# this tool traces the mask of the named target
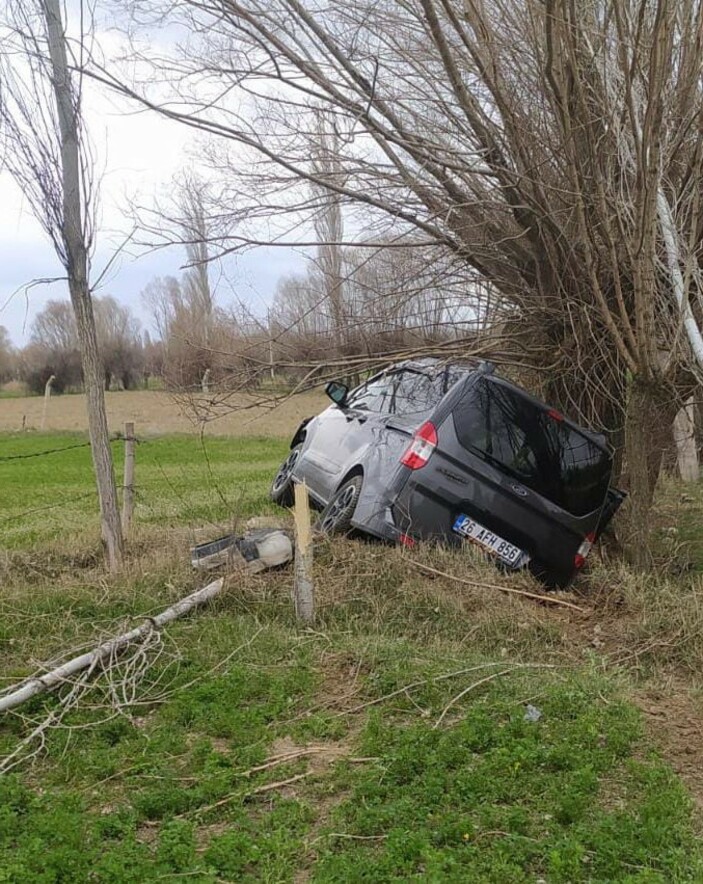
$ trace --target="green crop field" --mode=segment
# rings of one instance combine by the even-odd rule
[[[703,664],[700,577],[658,573],[640,579],[621,564],[598,563],[567,598],[577,609],[551,607],[498,589],[540,590],[527,576],[503,577],[471,553],[426,548],[408,552],[345,539],[318,543],[315,552],[317,615],[313,629],[296,625],[290,600],[291,569],[230,577],[222,596],[93,675],[67,713],[61,711],[74,685],[37,697],[0,719],[0,755],[10,769],[0,776],[0,881],[15,884],[174,882],[612,882],[695,882],[703,880],[696,770],[701,753],[693,736],[676,753],[672,736],[684,719],[694,733],[699,709],[695,685]],[[81,434],[0,435],[0,689],[37,670],[41,663],[76,653],[153,615],[211,578],[190,570],[187,548],[193,536],[209,536],[254,514],[274,513],[267,501],[267,487],[287,445],[283,438],[152,437],[137,449],[137,508],[127,561],[120,575],[108,575],[102,562],[88,449]],[[679,491],[669,488],[662,511],[665,524],[679,517]],[[691,533],[697,496],[683,522]],[[114,442],[117,470],[121,470],[122,442]],[[416,562],[442,572],[430,580]],[[539,710],[538,721],[525,716],[529,704]],[[448,572],[470,582],[459,586]]]
[[[186,434],[147,438],[137,446],[135,481],[137,522],[143,525],[182,526],[210,525],[236,517],[244,518],[266,510],[268,488],[276,468],[285,455],[287,444],[283,439],[250,437],[234,438],[197,436]],[[93,483],[90,451],[84,434],[70,433],[0,434],[0,518],[3,546],[19,549],[45,541],[98,536],[97,497]],[[112,444],[119,485],[123,466],[124,442],[118,439]]]

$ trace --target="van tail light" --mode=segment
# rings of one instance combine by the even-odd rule
[[[413,470],[419,469],[425,466],[437,445],[438,440],[435,426],[429,420],[421,425],[415,433],[410,444],[401,458],[401,463]]]
[[[549,409],[547,412],[548,417],[558,422],[562,422],[564,420],[564,416],[561,413],[554,409]]]
[[[574,558],[574,567],[578,570],[584,567],[588,555],[595,541],[595,533],[593,532],[587,534],[580,546]]]

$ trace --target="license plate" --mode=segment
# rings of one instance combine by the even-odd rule
[[[453,530],[496,556],[509,565],[517,565],[520,561],[524,554],[522,550],[502,538],[496,534],[465,515],[459,515],[454,522]]]

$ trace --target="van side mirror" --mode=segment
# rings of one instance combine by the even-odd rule
[[[329,398],[339,406],[343,408],[346,403],[349,391],[349,389],[344,383],[333,381],[326,385],[325,392]]]

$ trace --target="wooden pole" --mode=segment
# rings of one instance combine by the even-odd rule
[[[313,550],[308,491],[305,482],[294,485],[295,506],[294,510],[295,534],[294,602],[296,617],[305,623],[311,623],[314,618]]]
[[[134,434],[134,422],[125,422],[125,448],[123,494],[122,525],[123,534],[127,535],[131,524],[134,506],[134,482],[135,450],[136,440]]]

